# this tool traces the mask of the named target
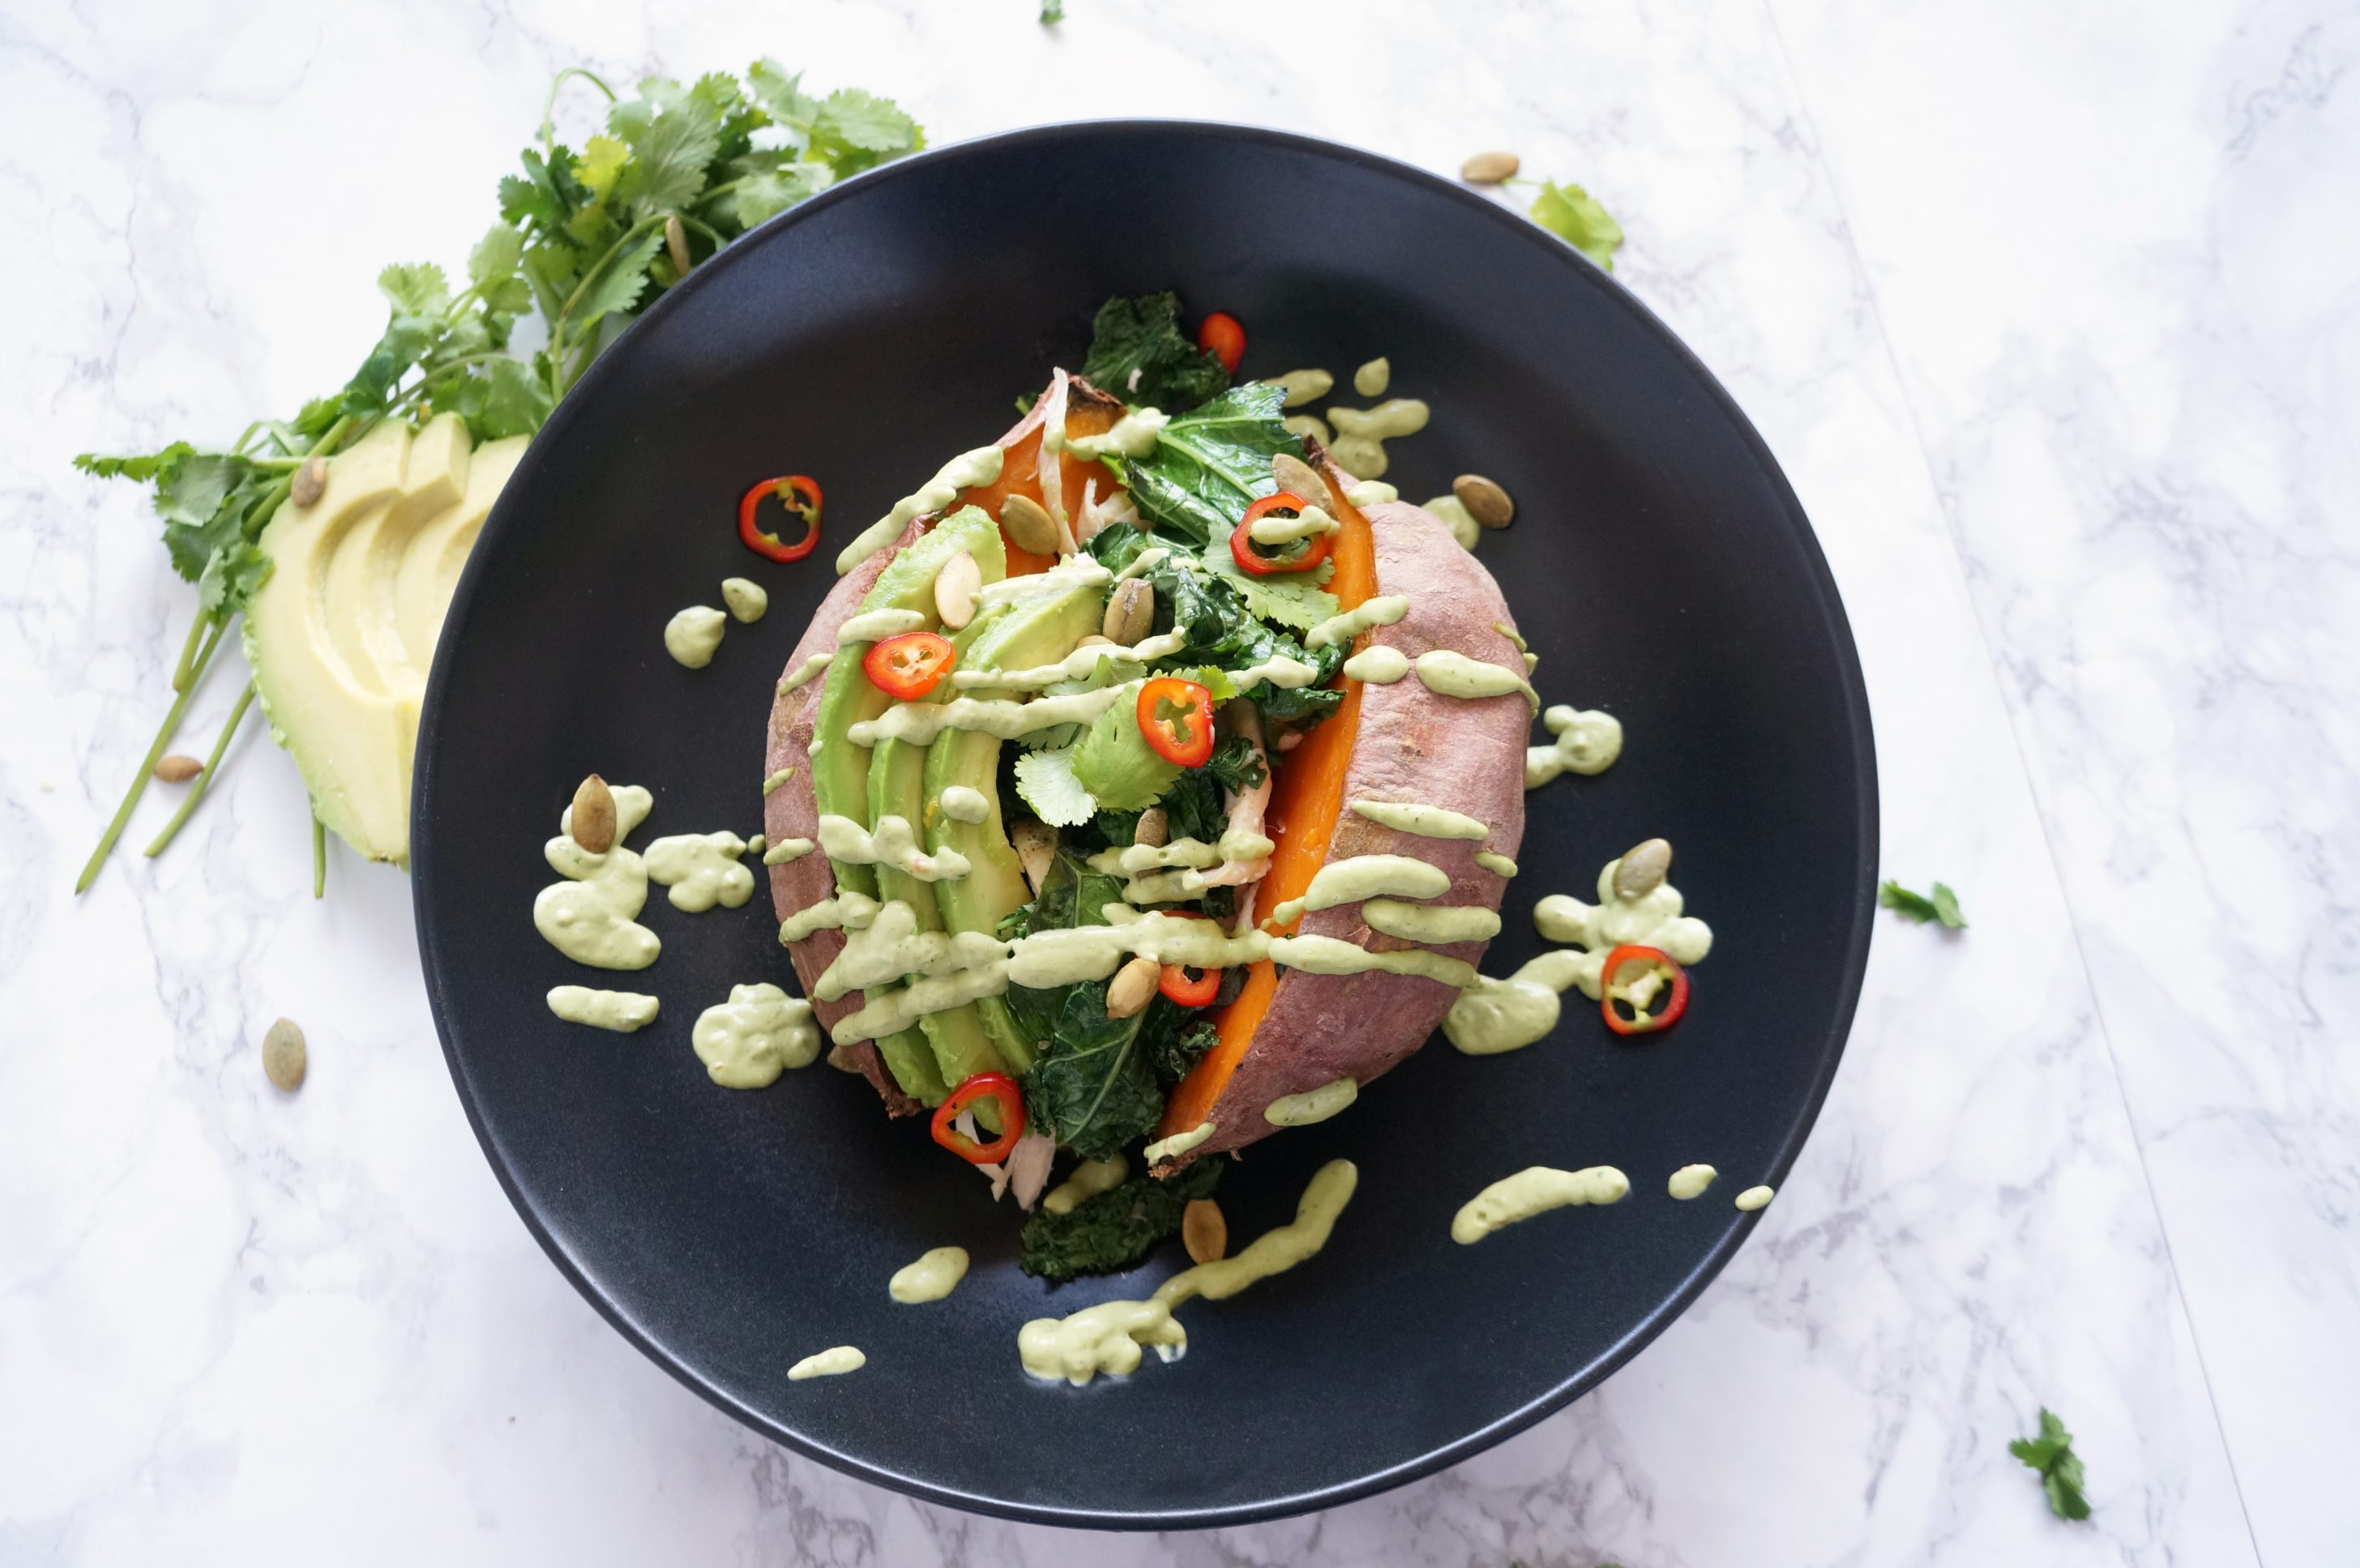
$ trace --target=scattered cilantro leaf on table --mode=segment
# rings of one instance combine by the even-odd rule
[[[1064,0],[1042,0],[1039,12],[1039,21],[1043,26],[1060,23],[1065,19]]]
[[[1949,886],[1939,881],[1933,884],[1931,897],[1922,895],[1902,887],[1896,882],[1888,879],[1880,886],[1878,899],[1881,906],[1920,924],[1937,920],[1947,929],[1961,930],[1967,928],[1955,894]]]
[[[1624,241],[1623,232],[1614,218],[1579,184],[1546,181],[1529,211],[1535,222],[1561,238],[1610,274],[1612,270],[1612,257]]]
[[[2009,1454],[2040,1475],[2044,1493],[2054,1514],[2068,1520],[2085,1520],[2092,1512],[2083,1492],[2085,1478],[2081,1459],[2071,1449],[2073,1438],[2060,1418],[2044,1406],[2039,1410],[2039,1436],[2014,1441],[2008,1446]]]

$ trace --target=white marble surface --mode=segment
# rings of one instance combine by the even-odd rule
[[[896,6],[593,4],[199,4],[0,13],[0,171],[17,216],[0,329],[0,1563],[2330,1563],[2360,1536],[2347,1465],[2360,1437],[2360,1173],[2355,932],[2360,379],[2360,127],[2352,14],[2313,0],[2081,8],[1791,0],[1468,7],[1297,5],[1079,0],[1054,35],[1018,0]],[[1523,1437],[1440,1476],[1322,1517],[1197,1536],[1082,1537],[923,1508],[758,1443],[639,1357],[545,1264],[476,1154],[431,1037],[401,876],[336,858],[333,898],[311,902],[300,783],[257,735],[188,840],[159,863],[125,857],[78,903],[66,888],[147,738],[189,605],[134,495],[72,476],[71,452],[235,427],[341,379],[374,332],[367,280],[390,258],[462,255],[560,64],[693,73],[768,54],[901,97],[941,140],[1054,117],[1141,113],[1260,120],[1358,142],[1437,169],[1493,144],[1598,191],[1632,235],[1620,272],[1721,374],[1767,435],[1812,515],[1847,598],[1874,702],[1891,874],[1958,885],[1976,925],[1963,939],[1881,924],[1853,1045],[1810,1148],[1754,1240],[1693,1311],[1600,1391]],[[2003,1449],[2045,1399],[2081,1434],[2096,1518],[2063,1526]],[[250,1042],[281,1012],[312,1023],[313,1080],[290,1102],[263,1083]],[[209,735],[236,683],[216,676],[191,724]]]

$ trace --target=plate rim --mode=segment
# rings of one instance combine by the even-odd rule
[[[1249,1503],[1146,1511],[1040,1504],[962,1490],[839,1450],[785,1425],[714,1385],[627,1317],[593,1280],[523,1194],[471,1084],[455,1037],[428,891],[440,878],[431,827],[442,759],[440,713],[452,645],[438,642],[421,712],[410,804],[412,912],[429,1009],[466,1120],[509,1203],[557,1269],[625,1341],[706,1402],[771,1442],[858,1479],[928,1503],[1020,1522],[1073,1529],[1154,1530],[1228,1528],[1331,1508],[1406,1485],[1466,1460],[1535,1425],[1600,1386],[1686,1312],[1759,1225],[1759,1211],[1722,1233],[1676,1289],[1589,1366],[1496,1420],[1395,1465],[1324,1486]],[[1612,276],[1520,214],[1434,172],[1381,154],[1306,134],[1214,120],[1123,116],[1061,121],[949,142],[859,173],[762,223],[657,299],[623,336],[637,334],[727,269],[751,264],[757,246],[827,208],[919,168],[1113,131],[1260,145],[1346,163],[1436,192],[1544,247],[1680,360],[1738,432],[1801,548],[1837,657],[1841,705],[1853,746],[1853,785],[1860,805],[1852,920],[1843,955],[1845,979],[1808,1101],[1769,1162],[1768,1182],[1782,1186],[1822,1111],[1855,1022],[1873,932],[1881,815],[1874,734],[1863,669],[1841,593],[1808,514],[1760,432],[1713,372],[1660,317]],[[456,583],[446,618],[470,609],[484,583],[485,539],[509,526],[516,498],[568,423],[621,362],[611,344],[591,365],[529,446],[492,508]]]

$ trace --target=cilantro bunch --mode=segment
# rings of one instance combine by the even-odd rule
[[[77,456],[82,473],[150,485],[173,568],[198,589],[198,608],[171,676],[174,698],[142,766],[75,886],[87,889],[115,846],[228,629],[273,570],[257,540],[310,463],[343,449],[382,420],[456,414],[477,441],[535,433],[599,353],[650,299],[746,231],[844,178],[925,145],[920,125],[889,100],[852,88],[816,97],[803,91],[800,75],[764,59],[743,78],[709,73],[690,85],[650,77],[627,99],[589,71],[569,68],[552,82],[537,140],[498,188],[500,219],[472,249],[463,284],[432,262],[390,266],[377,279],[389,312],[385,331],[343,388],[306,403],[291,419],[258,419],[226,450],[203,450],[185,440],[140,456]],[[552,119],[558,93],[571,79],[595,88],[608,102],[605,128],[576,151],[556,141]],[[209,764],[146,854],[160,854],[202,800],[214,772]],[[254,695],[250,681],[214,746],[216,766]],[[528,314],[539,321],[541,346],[525,355],[510,343]],[[325,842],[315,820],[315,893],[319,891]]]

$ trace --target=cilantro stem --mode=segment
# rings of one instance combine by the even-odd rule
[[[314,811],[311,824],[313,871],[313,895],[316,900],[323,898],[326,869],[326,852],[324,825]]]
[[[167,847],[203,799],[234,735],[257,693],[255,683],[251,677],[233,707],[203,767],[172,817],[142,855],[152,859]]]
[[[579,77],[597,87],[611,104],[617,95],[599,76],[585,68],[569,67],[560,71],[554,78],[544,105],[544,112],[539,133],[545,155],[553,147],[553,107],[560,91],[569,78]]]
[[[175,665],[170,684],[175,693],[186,691],[192,673],[192,665],[203,631],[213,621],[212,616],[202,612],[193,620]]]
[[[698,232],[714,243],[716,251],[727,243],[718,232],[700,220],[683,212],[677,214],[684,225]]]
[[[567,364],[568,347],[564,343],[564,330],[570,314],[594,282],[632,243],[675,213],[660,212],[642,219],[618,237],[584,274],[550,327],[550,350],[553,375],[562,378],[562,384],[552,387],[552,394],[562,397],[581,373]]]
[[[126,827],[128,820],[152,778],[156,767],[174,735],[222,639],[218,624],[213,634],[192,660],[188,685],[177,695],[121,803],[73,887],[77,896],[88,889]]]

